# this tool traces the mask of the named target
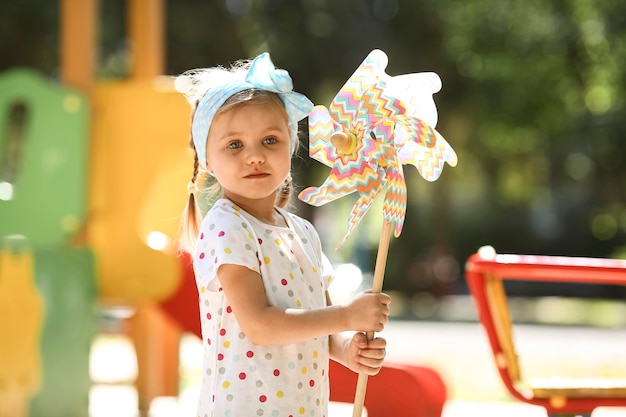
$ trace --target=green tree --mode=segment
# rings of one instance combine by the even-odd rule
[[[439,130],[459,154],[459,166],[445,169],[440,181],[430,184],[408,169],[409,209],[403,234],[392,242],[385,286],[412,291],[423,285],[406,278],[416,269],[432,268],[436,260],[449,253],[456,261],[456,279],[466,258],[481,245],[492,244],[500,252],[595,256],[624,256],[626,232],[626,152],[624,106],[626,47],[626,3],[620,0],[516,1],[484,0],[294,0],[179,0],[167,2],[167,72],[175,75],[187,69],[216,65],[269,50],[276,64],[290,71],[297,90],[307,94],[315,103],[327,104],[369,51],[378,47],[390,55],[388,74],[435,70],[443,80],[443,90],[434,97],[439,109]],[[0,70],[21,65],[34,67],[53,77],[58,73],[58,3],[40,0],[0,3]],[[98,56],[99,77],[125,77],[128,60],[124,26],[125,0],[103,0]],[[304,148],[296,165],[299,185],[319,184],[329,170],[306,157]],[[345,257],[358,257],[373,267],[375,246],[346,249]],[[337,205],[334,214],[337,229],[344,228],[348,212]],[[300,203],[297,208],[310,217],[315,211]]]

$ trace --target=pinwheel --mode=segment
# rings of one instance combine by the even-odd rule
[[[328,108],[320,105],[315,106],[309,117],[309,156],[331,167],[328,179],[319,187],[309,187],[300,192],[299,199],[314,206],[320,206],[354,192],[358,192],[358,197],[349,216],[347,232],[337,245],[337,249],[344,243],[380,193],[386,189],[383,205],[383,217],[385,221],[395,225],[394,235],[398,237],[402,230],[406,211],[407,195],[402,164],[414,165],[422,177],[431,182],[440,177],[445,161],[452,166],[456,165],[457,159],[453,149],[434,128],[438,115],[431,95],[442,87],[439,78],[435,73],[421,73],[390,77],[384,71],[387,65],[387,56],[381,50],[374,50],[367,57],[334,98]]]
[[[358,197],[349,216],[347,232],[337,245],[336,250],[345,242],[378,196],[384,191],[383,210],[383,227],[380,238],[374,274],[373,291],[381,292],[392,225],[397,238],[401,233],[406,212],[407,193],[402,164],[414,165],[422,177],[429,181],[435,181],[441,175],[445,162],[454,167],[457,162],[456,153],[441,135],[434,128],[437,122],[437,112],[432,95],[441,89],[441,81],[435,73],[416,73],[391,77],[384,72],[389,60],[383,51],[373,49],[333,99],[329,107],[315,106],[309,117],[309,156],[331,167],[328,177],[320,187],[308,187],[299,194],[300,200],[315,206],[320,206],[356,191]],[[354,417],[361,415],[367,383],[367,374],[359,374],[355,399]],[[373,339],[373,333],[367,333],[368,338]]]

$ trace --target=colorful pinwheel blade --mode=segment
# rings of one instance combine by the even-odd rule
[[[397,163],[396,166],[392,166],[386,171],[387,189],[383,203],[383,217],[385,221],[394,224],[394,234],[397,238],[401,233],[403,226],[406,212],[407,202],[407,191],[401,164]]]
[[[337,250],[345,243],[360,221],[364,216],[372,205],[376,198],[385,187],[383,186],[379,186],[369,190],[369,192],[360,196],[354,204],[348,219],[348,229],[336,246]]]
[[[402,164],[415,166],[422,177],[428,181],[436,181],[440,176],[446,162],[452,167],[456,166],[458,160],[455,151],[439,133],[435,131],[437,138],[435,146],[429,147],[422,146],[412,141],[407,142],[398,152],[398,156]]]
[[[382,51],[374,50],[367,57],[334,98],[329,108],[330,115],[342,125],[347,131],[351,131],[358,136],[364,135],[367,128],[389,117],[406,113],[406,108],[401,101],[385,94],[386,79],[391,78],[383,72],[387,64],[387,57]],[[385,136],[377,139],[385,141],[391,137]]]
[[[396,149],[402,149],[407,142],[413,142],[425,147],[434,147],[436,144],[438,132],[432,127],[422,120],[411,116],[401,115],[388,119],[392,122],[395,122],[393,141]]]
[[[341,128],[335,120],[330,115],[326,107],[318,105],[314,107],[309,116],[309,156],[328,166],[332,167],[337,155],[335,148],[329,142],[331,135],[337,131],[341,131]]]
[[[342,186],[340,187],[332,181],[330,177],[319,187],[308,187],[301,191],[298,197],[300,200],[314,206],[320,206],[357,191],[352,187]]]
[[[371,189],[379,187],[381,181],[379,173],[377,171],[376,166],[372,166],[368,160],[364,158],[351,161],[344,161],[341,157],[336,159],[345,163],[336,163],[332,168],[327,178],[320,187],[309,187],[305,189],[299,194],[299,198],[306,203],[316,206],[320,206],[356,191],[360,193],[369,193]]]
[[[348,131],[359,127],[355,125],[356,119],[359,114],[368,114],[368,112],[361,110],[365,103],[362,101],[363,95],[377,83],[387,64],[387,56],[381,51],[374,49],[365,59],[342,87],[332,101],[329,107],[329,111],[334,119]]]

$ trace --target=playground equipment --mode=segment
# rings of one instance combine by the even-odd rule
[[[175,241],[179,215],[186,199],[186,184],[192,170],[187,142],[190,106],[163,75],[163,0],[127,0],[132,65],[129,79],[96,83],[94,57],[98,17],[96,0],[61,0],[61,83],[54,83],[25,68],[0,75],[0,277],[0,417],[50,417],[87,416],[90,386],[89,357],[91,343],[98,329],[98,318],[102,311],[128,311],[131,315],[123,329],[133,338],[138,364],[137,386],[140,413],[147,414],[152,398],[178,395],[178,346],[183,330],[199,334],[197,295],[189,257],[177,254]],[[380,404],[386,393],[400,392],[419,397],[395,417],[414,417],[413,411],[439,416],[445,401],[445,387],[436,373],[411,367],[395,366],[374,382],[369,398],[372,417],[380,416]],[[336,387],[332,399],[339,401],[355,375],[335,364],[331,383]],[[402,391],[395,381],[402,381]]]
[[[626,379],[613,380],[601,377],[581,380],[561,378],[538,382],[523,379],[513,337],[513,325],[508,307],[507,298],[503,281],[512,280],[626,285],[626,261],[618,260],[590,258],[496,254],[492,248],[484,247],[469,258],[466,267],[466,278],[477,308],[480,321],[486,331],[500,376],[505,386],[514,398],[527,403],[544,407],[551,417],[580,415],[589,417],[594,409],[601,406],[626,406]]]
[[[88,104],[84,94],[78,90],[51,83],[29,69],[17,69],[0,75],[0,218],[0,416],[43,415],[76,415],[86,407],[89,387],[89,346],[96,330],[96,289],[93,254],[88,247],[72,245],[72,241],[80,232],[86,217],[86,188]],[[72,394],[59,395],[66,391]]]
[[[1,417],[44,416],[86,416],[88,412],[90,345],[97,331],[99,311],[122,306],[134,312],[130,331],[142,349],[153,337],[165,340],[160,344],[177,345],[175,326],[160,323],[162,316],[152,312],[159,302],[171,296],[180,285],[183,267],[174,247],[177,221],[184,200],[188,161],[186,142],[189,107],[183,98],[165,83],[159,83],[161,54],[159,16],[164,7],[160,0],[129,0],[129,15],[135,62],[130,80],[94,83],[94,57],[97,16],[96,0],[63,0],[61,7],[61,84],[50,81],[29,69],[19,68],[0,75],[0,413]],[[175,384],[157,386],[143,377],[138,383],[139,391],[159,395],[175,395]],[[142,377],[152,357],[139,353],[138,359]],[[158,363],[161,369],[177,367],[177,355],[166,355],[176,359]],[[150,397],[139,405],[147,410]]]

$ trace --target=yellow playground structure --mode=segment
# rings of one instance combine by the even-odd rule
[[[0,417],[40,416],[45,417],[87,416],[88,412],[89,378],[89,352],[102,310],[123,308],[133,313],[127,328],[137,348],[139,369],[138,388],[140,409],[147,410],[151,399],[158,395],[176,395],[176,387],[169,386],[176,378],[147,378],[144,371],[157,369],[160,376],[177,372],[176,355],[166,349],[177,349],[179,326],[172,325],[160,303],[172,297],[179,290],[186,266],[184,259],[176,255],[176,234],[179,216],[186,199],[186,184],[192,168],[187,146],[189,105],[163,74],[163,26],[164,0],[128,0],[128,33],[132,50],[131,76],[124,80],[100,82],[95,79],[95,55],[98,21],[97,0],[61,0],[60,82],[52,82],[29,68],[15,68],[0,75],[0,295]],[[151,342],[158,340],[160,349],[147,349]]]

